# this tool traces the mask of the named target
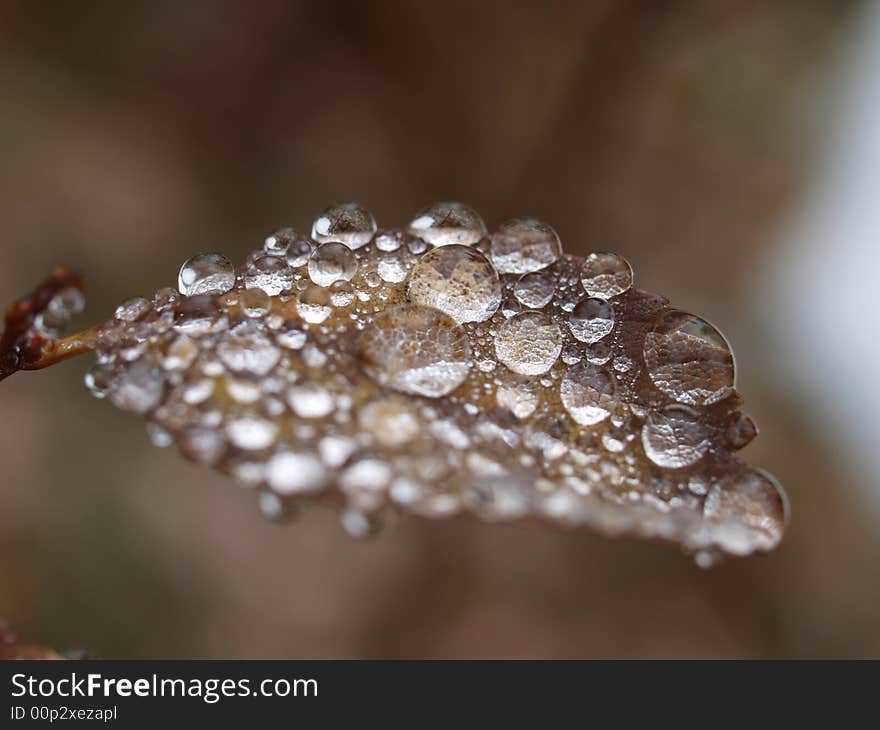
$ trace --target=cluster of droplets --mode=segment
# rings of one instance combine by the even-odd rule
[[[731,454],[755,437],[754,424],[738,410],[732,352],[722,334],[704,319],[669,308],[664,299],[634,289],[631,264],[615,253],[595,252],[582,259],[566,255],[554,228],[536,219],[512,219],[490,234],[477,212],[461,203],[438,203],[417,213],[405,229],[378,230],[372,213],[352,203],[329,207],[316,218],[308,237],[291,228],[278,229],[237,269],[220,253],[198,253],[180,268],[177,288],[124,302],[104,328],[96,349],[98,361],[85,380],[92,393],[147,418],[150,438],[158,446],[176,445],[187,458],[222,469],[258,491],[260,509],[271,519],[291,518],[307,497],[340,504],[344,529],[359,537],[375,533],[390,507],[437,518],[468,510],[486,519],[510,519],[533,515],[561,523],[584,524],[613,535],[622,532],[677,541],[708,563],[717,552],[742,554],[769,549],[781,539],[785,518],[785,495],[769,476],[749,468]]]

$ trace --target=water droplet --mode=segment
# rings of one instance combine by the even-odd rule
[[[739,412],[725,432],[725,440],[730,447],[734,449],[739,449],[743,448],[751,442],[757,435],[757,427],[753,419],[749,416]]]
[[[514,273],[521,274],[538,271],[549,266],[559,259],[562,253],[562,248],[559,238],[554,229],[547,224],[537,220],[528,218],[508,220],[491,237],[490,254],[492,261],[499,273]]]
[[[90,369],[84,376],[84,381],[87,388],[94,397],[100,399],[104,398],[108,393],[112,384],[113,371],[105,365],[97,364]]]
[[[476,243],[487,234],[485,224],[479,215],[469,207],[457,202],[440,202],[427,207],[420,211],[409,224],[409,233],[422,239],[433,246],[443,246],[451,244],[472,245]]]
[[[271,309],[271,302],[269,294],[262,288],[250,288],[241,292],[240,299],[240,305],[245,315],[250,318],[257,318],[264,317]]]
[[[140,414],[148,413],[159,404],[162,398],[164,390],[164,379],[160,370],[147,362],[139,361],[118,373],[113,379],[110,390],[110,399],[114,405],[121,409]]]
[[[701,460],[709,448],[709,432],[705,424],[701,422],[699,414],[686,406],[672,405],[650,414],[642,429],[642,443],[646,454],[650,460],[659,466],[674,469],[686,467]]]
[[[448,315],[459,324],[466,322],[481,322],[490,318],[501,304],[501,284],[498,274],[487,259],[480,252],[466,246],[451,244],[424,254],[410,274],[407,286],[407,296],[410,302],[438,309]]]
[[[266,238],[264,242],[264,251],[268,254],[274,256],[282,257],[286,256],[292,242],[299,240],[303,240],[303,237],[290,227],[282,227]]]
[[[312,229],[312,238],[319,243],[334,241],[341,242],[351,249],[356,249],[368,243],[376,232],[377,226],[372,214],[367,210],[355,203],[345,203],[329,207],[314,221]]]
[[[581,362],[570,367],[563,379],[560,388],[560,396],[564,408],[575,422],[583,426],[591,426],[602,422],[609,416],[616,401],[615,394],[616,390],[615,381],[605,369],[587,362]]]
[[[631,266],[626,259],[614,253],[608,252],[592,253],[585,259],[581,269],[581,281],[584,289],[590,297],[609,299],[624,293],[631,288],[633,281],[633,274]]]
[[[561,353],[563,340],[559,327],[549,316],[541,312],[527,311],[514,316],[504,321],[499,328],[494,343],[495,352],[499,360],[514,372],[526,375],[538,375],[547,372],[553,365]]]
[[[606,300],[595,298],[588,298],[578,303],[567,318],[566,323],[575,338],[582,342],[593,343],[605,337],[612,331],[615,321],[615,315],[612,307]]]
[[[226,446],[225,439],[221,433],[211,428],[203,427],[189,427],[179,436],[178,447],[182,455],[193,462],[204,464],[215,464],[223,454]]]
[[[167,348],[165,356],[162,361],[162,367],[167,370],[172,371],[181,371],[190,367],[195,360],[199,351],[199,347],[191,338],[186,335],[179,335]]]
[[[681,403],[692,405],[702,405],[715,402],[728,394],[735,383],[735,366],[732,352],[724,336],[710,323],[693,315],[676,310],[670,310],[661,316],[654,328],[644,339],[644,358],[651,379],[659,389]]]
[[[436,398],[450,393],[465,381],[472,365],[471,352],[466,333],[450,318],[438,310],[416,305],[405,305],[381,313],[364,331],[359,340],[359,354],[368,373],[380,384],[402,392]]]
[[[142,317],[151,309],[151,305],[149,301],[141,297],[135,297],[126,300],[116,308],[114,315],[115,318],[122,321],[131,322],[136,321]]]
[[[346,533],[350,536],[357,539],[365,539],[373,536],[377,534],[381,531],[382,525],[381,518],[377,515],[368,513],[355,509],[346,509],[341,513],[340,518],[342,526]]]
[[[398,229],[379,231],[374,240],[376,246],[380,251],[389,252],[397,251],[404,243],[411,240],[412,236]]]
[[[277,493],[285,495],[309,493],[320,491],[327,483],[329,475],[327,469],[316,455],[310,452],[294,451],[280,451],[272,456],[267,464],[266,471],[267,484]]]
[[[170,446],[174,443],[174,437],[172,433],[158,423],[150,421],[146,425],[146,429],[148,437],[153,445],[159,448],[166,448]]]
[[[297,311],[304,321],[313,324],[318,324],[326,320],[332,312],[332,303],[330,291],[326,288],[313,284],[298,294],[297,305]]]
[[[232,289],[235,283],[235,274],[233,265],[226,257],[216,253],[203,253],[197,254],[186,261],[181,268],[178,277],[178,286],[180,293],[186,296],[191,296],[205,294],[223,294]]]
[[[245,273],[245,285],[247,289],[259,289],[271,296],[277,295],[284,291],[291,289],[293,285],[293,272],[285,259],[277,256],[272,256],[267,254],[258,257],[249,264]]]
[[[355,296],[355,292],[354,288],[350,282],[346,280],[340,280],[333,283],[330,287],[330,294],[331,304],[337,308],[344,308],[349,306],[354,302]]]
[[[539,402],[539,398],[531,385],[527,383],[500,384],[496,391],[496,401],[500,407],[508,409],[519,419],[523,420],[531,416],[535,411]]]
[[[747,554],[756,550],[771,550],[780,542],[789,516],[788,500],[783,489],[773,477],[761,470],[750,470],[743,474],[733,474],[723,477],[712,489],[706,499],[704,506],[704,517],[718,525],[713,532],[714,539],[724,550],[736,554]]]
[[[514,295],[519,302],[529,308],[538,309],[542,308],[550,302],[555,292],[556,282],[552,274],[543,270],[522,275],[514,286]]]
[[[296,238],[289,243],[286,254],[287,264],[293,268],[298,268],[307,265],[315,246],[308,240],[303,238]]]
[[[235,418],[226,425],[226,433],[229,440],[234,446],[244,450],[258,450],[267,448],[274,442],[278,432],[278,426],[272,421],[256,416],[247,415]]]
[[[307,383],[289,389],[287,399],[290,406],[295,413],[302,418],[323,418],[334,411],[334,399],[326,389],[316,384]]]
[[[389,283],[400,283],[406,278],[407,272],[406,268],[398,258],[392,257],[387,257],[380,260],[377,267],[377,271],[382,280]]]
[[[369,434],[380,443],[386,446],[397,446],[413,439],[419,434],[419,422],[404,400],[399,400],[395,397],[372,402],[362,407],[358,415],[359,425]]]
[[[217,354],[226,366],[235,372],[244,372],[262,376],[268,374],[279,361],[281,354],[280,348],[265,334],[254,327],[241,325],[225,335],[217,347]]]
[[[297,328],[291,328],[276,334],[276,340],[278,344],[287,349],[298,350],[304,346],[308,337],[305,332]]]
[[[357,261],[354,254],[350,248],[341,242],[330,242],[322,244],[315,249],[310,258],[308,264],[309,276],[314,283],[323,287],[328,287],[334,282],[340,280],[351,280],[357,272]]]

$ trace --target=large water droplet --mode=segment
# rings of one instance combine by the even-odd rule
[[[605,369],[587,362],[580,362],[569,368],[560,386],[560,396],[564,407],[575,422],[583,426],[592,426],[608,418],[615,402],[615,380]]]
[[[333,241],[319,245],[311,255],[308,264],[309,276],[314,283],[323,287],[328,287],[334,282],[340,280],[351,280],[358,270],[357,261],[351,249],[343,243]]]
[[[590,297],[609,299],[623,293],[631,288],[633,281],[633,274],[632,267],[626,259],[614,253],[608,252],[596,252],[586,257],[581,269],[581,281],[584,289]]]
[[[180,293],[186,296],[192,296],[202,294],[223,294],[232,289],[235,283],[235,276],[233,264],[226,257],[216,253],[200,253],[190,258],[181,267],[178,278],[178,286]]]
[[[329,207],[319,215],[313,223],[312,232],[312,238],[319,243],[334,241],[341,242],[351,249],[356,249],[369,243],[378,228],[373,216],[369,211],[355,203],[345,203]]]
[[[249,289],[260,289],[272,297],[292,287],[294,279],[292,270],[284,258],[267,254],[258,257],[250,263],[245,273],[245,286]]]
[[[552,367],[561,353],[563,341],[562,334],[557,324],[547,315],[541,312],[527,311],[514,316],[502,323],[495,338],[494,347],[498,359],[514,372],[527,375],[536,375],[545,373]]]
[[[788,500],[782,487],[768,474],[759,469],[741,474],[732,474],[724,477],[712,488],[704,504],[704,517],[718,525],[713,532],[714,539],[724,550],[736,554],[747,554],[756,550],[771,550],[781,541],[789,513]]]
[[[459,202],[440,202],[427,207],[420,211],[409,224],[409,232],[434,246],[443,246],[452,244],[471,245],[476,243],[487,234],[486,226],[480,216],[471,208]]]
[[[615,315],[612,307],[606,300],[595,298],[588,298],[578,303],[567,318],[566,322],[574,337],[582,342],[593,343],[605,337],[612,331],[615,321]]]
[[[490,247],[490,257],[499,273],[515,273],[522,274],[543,269],[557,261],[563,252],[559,238],[554,229],[547,224],[535,219],[527,219],[515,219],[507,221],[500,226],[497,232],[492,235]]]
[[[735,381],[735,368],[733,354],[724,336],[712,325],[699,317],[676,310],[670,310],[660,317],[654,328],[644,339],[644,358],[651,379],[659,389],[677,401],[691,405],[701,405],[715,402],[728,394]]]
[[[550,272],[538,271],[525,274],[514,284],[514,295],[519,302],[528,308],[539,309],[547,305],[553,297],[556,287],[556,280]]]
[[[452,319],[436,309],[415,305],[405,305],[382,313],[363,332],[359,341],[359,353],[368,373],[380,384],[402,392],[436,398],[448,394],[464,382],[471,368],[471,352],[466,333],[458,327]]]
[[[642,430],[642,442],[645,452],[649,459],[659,466],[669,468],[682,468],[698,462],[705,454],[709,446],[709,431],[696,412],[686,406],[672,405],[650,414]]]
[[[452,244],[431,251],[423,255],[410,274],[407,285],[407,295],[410,302],[441,310],[458,323],[485,321],[493,315],[500,305],[502,292],[499,276],[486,257],[477,250],[463,245]]]

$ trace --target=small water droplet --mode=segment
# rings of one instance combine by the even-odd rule
[[[485,256],[472,248],[462,245],[450,244],[424,254],[410,274],[407,285],[407,296],[410,302],[438,309],[460,324],[466,322],[481,322],[490,318],[501,304],[501,283],[497,273]]]
[[[250,288],[241,292],[240,299],[240,305],[245,315],[250,318],[257,318],[264,317],[271,309],[271,300],[267,291],[262,288]]]
[[[296,238],[289,243],[286,254],[286,259],[289,266],[296,268],[306,266],[315,248],[310,241],[304,238]]]
[[[555,292],[556,280],[550,272],[542,271],[538,271],[522,275],[514,286],[514,295],[519,302],[529,308],[538,309],[542,308],[550,302]]]
[[[278,494],[287,495],[309,493],[320,491],[327,483],[329,476],[328,471],[319,458],[314,453],[301,451],[290,451],[284,450],[276,453],[267,461],[266,476],[268,485]]]
[[[356,249],[369,243],[377,229],[375,219],[369,211],[355,203],[344,203],[329,207],[319,215],[313,223],[312,232],[312,238],[317,242],[322,243],[330,241],[341,242],[351,249]]]
[[[283,257],[287,255],[290,246],[292,242],[304,239],[292,227],[282,227],[266,238],[264,242],[264,251],[268,254],[274,256]]]
[[[265,334],[256,327],[246,326],[254,323],[245,323],[234,330],[227,333],[222,339],[217,347],[217,354],[226,366],[234,372],[243,372],[261,376],[268,374],[279,361],[281,354],[280,348]]]
[[[332,303],[330,291],[322,286],[312,285],[299,293],[297,300],[297,311],[304,321],[313,324],[318,324],[326,320],[332,312]]]
[[[257,257],[249,265],[245,273],[245,285],[247,289],[260,289],[270,296],[274,296],[293,287],[293,272],[285,259],[281,257],[266,254]]]
[[[712,325],[699,317],[676,310],[670,310],[661,316],[654,328],[644,339],[644,357],[650,378],[659,389],[681,403],[692,405],[702,405],[715,402],[729,393],[735,382],[735,366],[732,352],[724,336]]]
[[[589,296],[604,299],[610,299],[623,293],[631,288],[633,281],[632,267],[626,259],[614,253],[608,252],[596,252],[586,257],[581,269],[581,278],[582,286]]]
[[[226,257],[216,253],[200,253],[190,258],[181,267],[178,278],[178,287],[181,294],[188,297],[196,295],[211,294],[223,294],[232,289],[235,283],[235,274],[233,265]]]
[[[382,280],[389,283],[400,283],[406,278],[407,272],[406,268],[398,258],[394,257],[385,257],[378,262],[377,271]]]
[[[559,259],[562,253],[561,243],[555,230],[547,224],[535,219],[527,218],[505,221],[491,237],[490,256],[492,261],[499,273],[512,273],[521,274],[538,271],[549,266]]]
[[[132,322],[136,321],[145,315],[151,308],[151,303],[143,297],[134,297],[126,300],[115,309],[114,317],[119,320],[128,322]]]
[[[499,328],[494,343],[495,352],[499,360],[514,372],[527,375],[538,375],[547,372],[557,360],[561,352],[563,341],[562,334],[557,324],[545,313],[527,310],[504,321]]]
[[[293,411],[302,418],[323,418],[334,411],[334,399],[328,391],[319,385],[311,383],[301,385],[290,388],[287,395],[287,401]]]
[[[377,515],[371,513],[367,513],[356,509],[346,509],[341,513],[340,518],[342,526],[346,533],[350,536],[357,539],[365,539],[373,536],[379,533],[382,528],[381,518]]]
[[[269,447],[276,439],[278,432],[278,427],[274,422],[261,417],[250,415],[245,415],[232,419],[226,426],[226,434],[230,442],[235,446],[243,450],[260,450]]]
[[[355,292],[354,288],[350,282],[346,280],[340,280],[333,283],[330,287],[330,294],[331,304],[337,308],[344,308],[352,305],[355,298]]]
[[[709,432],[707,426],[702,422],[698,413],[685,406],[671,405],[650,414],[642,429],[642,443],[646,454],[650,460],[659,466],[674,469],[686,467],[701,460],[709,448]]]
[[[104,398],[108,393],[112,384],[113,372],[110,368],[105,365],[97,364],[90,369],[84,376],[84,381],[87,388],[94,397],[100,399]]]
[[[139,361],[121,371],[113,378],[109,395],[114,405],[121,409],[140,414],[147,413],[160,404],[164,390],[164,379],[160,369],[144,361]]]
[[[319,286],[328,287],[334,282],[340,280],[351,280],[357,272],[358,265],[354,254],[350,248],[341,242],[332,241],[322,244],[315,249],[308,262],[308,270],[310,279]]]
[[[587,362],[581,362],[570,367],[560,384],[560,396],[564,408],[575,422],[583,426],[591,426],[599,423],[608,418],[616,401],[616,390],[615,381],[605,369]]]
[[[450,318],[438,310],[416,305],[405,305],[381,313],[359,338],[359,354],[368,373],[380,384],[402,392],[436,398],[450,393],[465,381],[472,365],[471,352],[466,333]]]
[[[458,202],[440,202],[427,207],[420,211],[409,224],[409,233],[422,239],[433,246],[443,246],[452,244],[473,245],[486,235],[487,231],[483,220],[473,209]]]
[[[612,331],[615,321],[615,315],[612,307],[606,300],[595,298],[588,298],[578,303],[566,319],[566,323],[575,338],[582,342],[593,343],[605,337]]]

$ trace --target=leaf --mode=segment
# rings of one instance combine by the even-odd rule
[[[374,533],[388,510],[438,518],[468,512],[491,522],[536,518],[559,525],[588,527],[608,536],[631,536],[677,543],[708,567],[720,554],[743,555],[771,550],[782,540],[788,509],[784,492],[771,476],[747,465],[734,454],[757,434],[734,386],[734,358],[723,335],[707,321],[671,308],[665,298],[634,288],[631,265],[615,253],[598,252],[583,259],[563,254],[553,228],[534,220],[509,221],[490,237],[477,213],[459,204],[437,204],[419,213],[406,229],[377,231],[371,214],[351,203],[326,210],[315,222],[310,239],[284,228],[274,234],[237,269],[220,254],[197,254],[182,266],[177,287],[123,303],[109,322],[67,340],[45,340],[24,362],[34,368],[93,347],[98,361],[85,380],[92,394],[145,417],[152,441],[159,446],[175,444],[184,456],[255,486],[263,513],[278,519],[311,500],[338,507],[344,527],[356,537]]]

